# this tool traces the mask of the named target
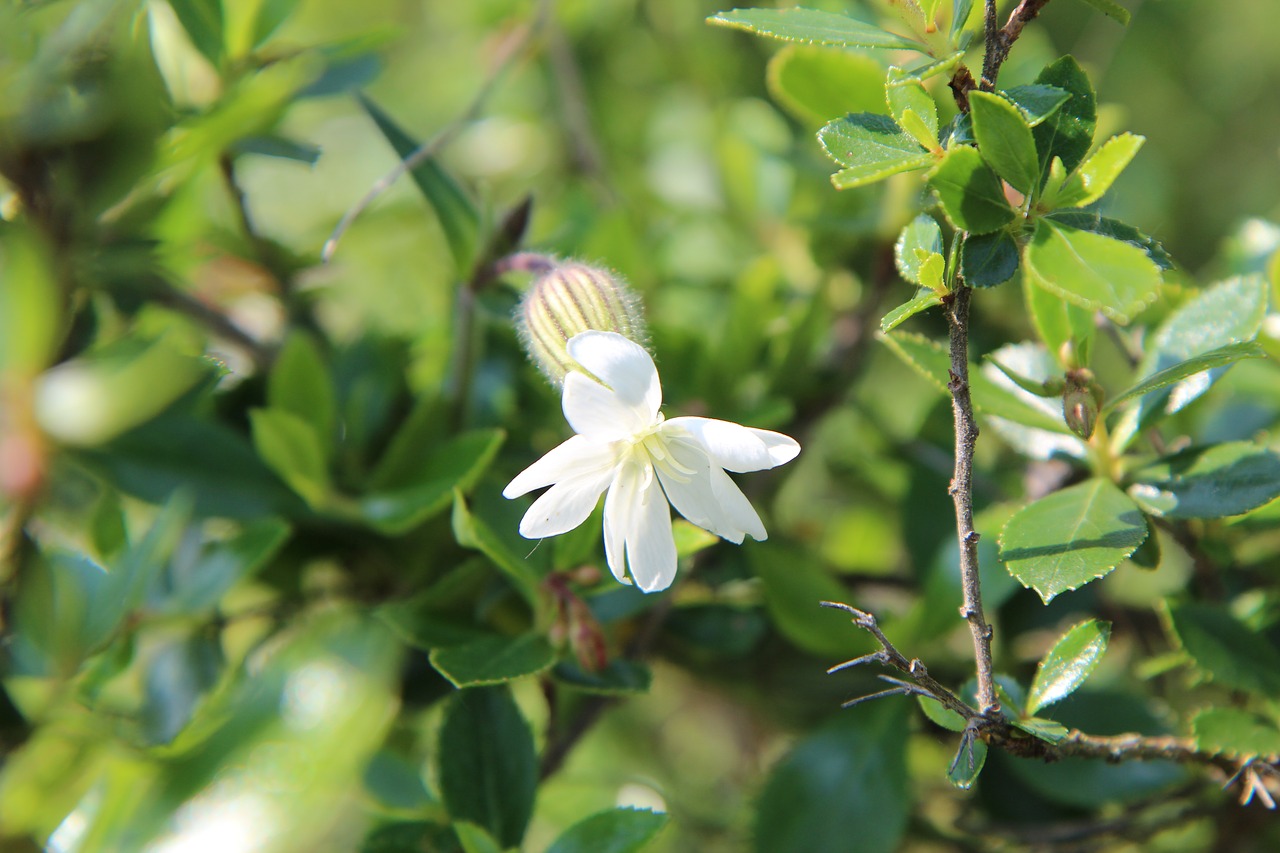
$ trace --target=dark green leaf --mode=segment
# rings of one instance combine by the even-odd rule
[[[942,254],[944,250],[940,227],[933,218],[922,213],[904,227],[894,247],[895,262],[898,270],[904,279],[915,284],[920,284],[920,269],[922,262],[916,251],[922,251],[927,255]]]
[[[946,216],[956,228],[976,234],[982,234],[999,230],[1013,221],[1017,215],[1006,199],[1001,182],[986,164],[977,149],[962,145],[950,148],[944,158],[927,174],[927,180],[936,191]]]
[[[998,95],[980,91],[970,93],[971,117],[975,137],[982,157],[1006,181],[1026,196],[1038,189],[1039,170],[1032,130],[1017,107]]]
[[[541,574],[536,565],[516,552],[503,536],[496,534],[493,528],[470,510],[462,493],[455,490],[452,519],[452,526],[455,538],[459,545],[477,550],[489,558],[508,578],[531,606],[537,602],[537,589]],[[528,543],[531,550],[534,543]]]
[[[1177,383],[1203,372],[1226,367],[1242,359],[1267,357],[1265,350],[1256,341],[1230,344],[1197,355],[1152,374],[1106,403],[1104,409],[1111,409],[1128,400]]]
[[[783,40],[835,46],[889,49],[914,49],[924,52],[928,48],[915,40],[886,31],[846,16],[822,11],[796,7],[789,9],[738,9],[719,13],[709,18],[708,22]]]
[[[1202,448],[1192,448],[1143,466],[1130,474],[1130,495],[1148,512],[1171,519],[1202,518],[1218,518],[1242,514],[1263,505],[1280,496],[1280,455],[1266,447],[1247,442],[1230,442]]]
[[[439,776],[442,798],[451,818],[456,821],[469,821],[486,829],[504,848],[519,846],[531,815],[537,783],[537,763],[531,731],[506,687],[478,687],[461,691],[454,696],[447,708],[439,737]]]
[[[1228,688],[1242,690],[1261,697],[1272,699],[1280,698],[1280,652],[1265,638],[1241,622],[1225,609],[1214,605],[1195,603],[1185,603],[1168,608],[1170,626],[1182,648],[1207,678]]]
[[[145,702],[142,709],[142,726],[151,744],[166,744],[173,740],[189,722],[198,703],[216,684],[226,663],[218,635],[197,634],[189,637],[165,642],[152,652],[146,664],[144,679]]]
[[[1042,217],[1038,222],[1025,256],[1025,268],[1036,284],[1083,308],[1102,311],[1117,322],[1123,324],[1157,298],[1162,281],[1160,270],[1141,250],[1124,242],[1066,226]]]
[[[1192,722],[1192,728],[1197,744],[1197,749],[1241,757],[1251,757],[1260,756],[1273,761],[1280,755],[1280,730],[1272,720],[1265,720],[1239,708],[1208,708],[1197,713]]]
[[[1046,603],[1063,591],[1072,590],[1109,573],[1136,549],[1147,535],[1147,525],[1137,506],[1111,482],[1100,479],[1093,479],[1054,493],[1027,506],[1010,518],[1000,536],[1001,556],[1011,572],[1024,586],[1034,589]]]
[[[311,426],[327,459],[331,454],[336,432],[336,402],[333,384],[327,367],[314,340],[307,333],[296,331],[289,335],[276,358],[267,380],[267,402],[269,407],[290,413]]]
[[[161,589],[153,593],[154,600],[149,606],[166,613],[193,613],[212,609],[235,584],[255,574],[275,555],[289,538],[290,526],[275,518],[266,518],[259,521],[249,522],[235,535],[210,547],[196,559],[188,561],[171,561],[161,579]]]
[[[888,333],[910,317],[942,303],[942,297],[934,291],[923,289],[914,298],[892,310],[882,318],[880,326],[881,332]]]
[[[300,162],[309,165],[316,165],[322,152],[319,146],[299,142],[280,136],[268,135],[247,137],[236,142],[231,150],[236,154],[253,154]]]
[[[1016,86],[1000,92],[1018,106],[1030,126],[1035,128],[1056,112],[1071,97],[1071,93],[1056,86],[1040,84]]]
[[[665,825],[668,819],[665,814],[642,809],[618,808],[596,814],[581,821],[569,828],[547,848],[546,853],[638,853]]]
[[[435,212],[460,274],[468,275],[475,258],[479,240],[480,216],[476,206],[454,179],[433,157],[429,157],[410,172],[415,183]],[[367,96],[361,94],[357,98],[400,158],[404,160],[416,152],[420,145],[409,136]]]
[[[1070,97],[1064,104],[1033,129],[1033,133],[1041,165],[1041,182],[1048,173],[1050,163],[1055,156],[1060,158],[1069,173],[1083,160],[1091,146],[1096,123],[1096,96],[1088,77],[1073,57],[1065,56],[1044,68],[1035,80],[1035,84],[1055,87],[1068,93]]]
[[[1098,620],[1090,620],[1073,627],[1062,636],[1039,663],[1029,691],[1025,710],[1027,715],[1035,715],[1037,711],[1064,698],[1076,690],[1095,668],[1106,649],[1110,635],[1111,624]]]
[[[613,659],[604,670],[597,672],[586,672],[575,661],[562,661],[553,668],[552,673],[557,680],[578,690],[588,693],[606,695],[621,695],[647,692],[652,680],[652,674],[649,669],[639,662],[625,659]]]
[[[222,0],[169,0],[169,4],[190,38],[192,43],[216,68],[220,65],[224,52],[224,22]]]
[[[430,655],[431,664],[447,679],[457,687],[461,688],[502,683],[540,672],[551,667],[555,660],[555,653],[542,635],[527,634],[519,637],[491,636],[461,645],[434,649]]]
[[[845,168],[833,175],[831,180],[837,189],[848,189],[872,183],[902,172],[923,168],[933,162],[934,158],[914,137],[904,131],[888,116],[861,112],[830,122],[819,131],[819,139],[827,155]]]
[[[421,768],[415,760],[385,748],[373,756],[365,770],[363,776],[365,790],[381,805],[402,812],[423,810],[437,803],[424,783]]]
[[[960,274],[968,285],[979,288],[994,287],[1007,281],[1016,273],[1019,265],[1019,254],[1017,244],[1007,231],[997,231],[991,234],[969,236],[964,240],[961,250]]]
[[[907,715],[900,703],[884,701],[866,704],[841,713],[802,740],[776,766],[767,781],[757,806],[754,849],[760,853],[814,853],[850,849],[851,827],[855,827],[859,853],[891,853],[899,848],[906,827],[910,800],[906,765]]]

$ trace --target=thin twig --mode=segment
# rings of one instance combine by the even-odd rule
[[[995,0],[986,0],[986,53],[984,57],[981,89],[988,91],[994,90],[1000,68],[1008,56],[1010,48],[1020,35],[1025,25],[1036,17],[1049,0],[1022,0],[1012,12],[1003,28],[997,29]]]

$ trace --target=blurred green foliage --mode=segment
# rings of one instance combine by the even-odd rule
[[[816,601],[839,598],[876,612],[890,637],[949,685],[971,678],[948,484],[952,438],[939,294],[959,269],[978,286],[971,331],[975,402],[984,417],[976,486],[983,580],[1005,694],[1020,727],[1048,740],[1064,725],[1095,733],[1180,734],[1227,755],[1274,754],[1277,737],[1277,419],[1276,328],[1280,113],[1270,107],[1280,70],[1268,3],[1131,2],[1128,28],[1081,3],[1056,1],[1021,36],[1000,76],[1013,101],[980,97],[967,130],[945,86],[963,26],[929,35],[938,64],[883,89],[887,67],[923,57],[770,42],[705,24],[724,7],[700,0],[531,1],[31,0],[0,7],[0,601],[4,632],[0,743],[0,847],[65,851],[165,850],[568,851],[1019,849],[1093,827],[1102,849],[1129,849],[1107,827],[1129,829],[1153,850],[1271,849],[1280,838],[1219,790],[1225,779],[1168,763],[1032,762],[995,752],[966,777],[947,720],[899,697],[841,712],[840,702],[882,688],[869,670],[824,676],[827,666],[872,651],[871,639]],[[575,532],[536,545],[516,535],[522,506],[501,499],[502,484],[567,435],[556,395],[522,354],[509,318],[527,276],[489,276],[488,264],[520,246],[614,268],[643,295],[668,407],[795,434],[805,450],[791,467],[746,483],[772,537],[737,549],[677,524],[682,574],[671,592],[650,598],[606,579],[598,514]],[[1097,90],[1096,144],[1129,128],[1147,143],[1122,142],[1061,185],[1060,209],[1017,240],[1003,228],[1017,217],[999,180],[1030,189],[1051,174],[1043,137],[1059,120],[1033,87],[1040,75],[1066,91]],[[1063,343],[1076,347],[1109,394],[1094,406],[1117,442],[1122,492],[1063,421],[1060,401],[1017,391],[1054,380]],[[1059,543],[1044,495],[1089,519],[1082,493],[1118,498],[1123,528],[1051,580],[1018,561]],[[863,149],[834,144],[888,128],[911,168],[928,167],[945,216],[915,218],[927,201],[920,171],[838,193],[815,131],[847,112],[869,116],[823,133],[850,186],[862,186]],[[1098,245],[1129,278],[1097,333],[1090,270],[1058,271]],[[353,221],[327,264],[320,255],[336,224],[407,153],[431,138],[439,147]],[[902,20],[882,5],[815,1],[812,6],[904,33]],[[985,235],[944,259],[945,220]],[[901,329],[880,344],[881,318],[901,303]],[[944,17],[972,4],[921,3]],[[990,202],[970,222],[975,186]]]

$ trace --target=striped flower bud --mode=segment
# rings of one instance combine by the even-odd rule
[[[644,346],[646,334],[638,299],[617,277],[605,270],[573,261],[554,263],[536,279],[522,301],[516,317],[519,333],[528,354],[553,384],[559,387],[576,362],[568,355],[567,342],[576,335],[586,331],[614,332]]]

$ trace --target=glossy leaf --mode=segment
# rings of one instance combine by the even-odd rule
[[[446,172],[436,159],[429,157],[410,172],[414,182],[435,212],[459,273],[467,274],[474,262],[479,240],[480,216],[476,206],[450,174]],[[358,99],[402,161],[419,149],[419,143],[409,136],[367,96],[360,94]]]
[[[970,95],[971,115],[974,133],[980,153],[986,161],[1005,181],[1025,195],[1031,194],[1038,186],[1040,174],[1032,130],[1017,107],[998,95],[975,90]]]
[[[547,849],[546,853],[639,853],[662,829],[668,821],[666,814],[645,809],[625,808],[616,808],[593,815],[575,824],[558,837]]]
[[[1053,493],[1030,504],[1011,517],[1000,535],[1001,556],[1011,572],[1023,585],[1036,591],[1046,603],[1062,592],[1074,589],[1106,575],[1137,549],[1147,535],[1147,524],[1134,502],[1109,481],[1094,479]]]
[[[1242,690],[1260,697],[1272,699],[1280,698],[1280,653],[1270,641],[1241,622],[1225,609],[1214,605],[1190,602],[1170,607],[1168,611],[1171,630],[1182,648],[1207,678],[1228,688]]]
[[[1041,124],[1071,98],[1071,93],[1057,86],[1044,84],[1032,84],[1010,87],[1001,93],[1019,107],[1028,124],[1034,128]]]
[[[917,252],[924,252],[926,256],[943,253],[943,244],[941,230],[936,221],[928,215],[922,214],[917,216],[903,228],[894,247],[895,262],[900,275],[909,282],[920,284],[920,268],[922,260]]]
[[[1058,743],[1069,734],[1069,730],[1059,722],[1039,717],[1032,716],[1030,717],[1023,717],[1011,722],[1013,726],[1039,739],[1049,743]]]
[[[1129,400],[1177,383],[1207,371],[1223,368],[1243,359],[1266,357],[1266,352],[1259,343],[1251,342],[1233,343],[1194,356],[1184,361],[1160,370],[1108,401],[1103,408],[1111,409]]]
[[[461,645],[434,649],[430,655],[431,665],[455,686],[461,688],[498,684],[543,671],[551,667],[555,660],[555,653],[543,636],[536,634],[527,634],[519,637],[491,636]]]
[[[1129,133],[1125,133],[1110,139],[1084,161],[1079,168],[1066,182],[1053,201],[1055,206],[1070,207],[1081,207],[1091,204],[1101,198],[1137,154],[1145,142],[1145,137]]]
[[[837,189],[847,189],[863,186],[902,172],[923,168],[933,162],[933,156],[923,148],[915,138],[901,129],[890,117],[862,112],[850,115],[827,124],[819,133],[819,140],[829,157],[845,168],[833,175],[831,180]]]
[[[857,827],[857,849],[862,853],[890,853],[898,849],[907,823],[909,798],[905,749],[908,716],[901,705],[890,700],[863,705],[841,713],[803,739],[776,765],[766,783],[757,807],[754,850],[760,853],[783,851],[817,851],[849,849],[850,827]]]
[[[1101,311],[1119,323],[1123,324],[1156,299],[1162,281],[1159,268],[1142,251],[1127,243],[1065,226],[1048,219],[1039,219],[1024,258],[1027,271],[1038,285],[1083,308]]]
[[[798,7],[787,9],[737,9],[716,14],[708,19],[709,23],[740,29],[759,35],[785,40],[835,46],[889,49],[914,49],[924,51],[926,47],[915,40],[892,33],[843,15]]]
[[[1170,519],[1218,518],[1242,514],[1263,505],[1280,496],[1280,454],[1266,447],[1247,442],[1230,442],[1202,448],[1191,448],[1131,471],[1129,493],[1147,512]]]
[[[1215,753],[1244,757],[1261,756],[1273,761],[1280,756],[1280,730],[1272,720],[1265,720],[1239,708],[1207,708],[1198,712],[1192,721],[1192,729],[1198,749]]]
[[[927,179],[936,192],[948,219],[957,229],[976,234],[993,232],[1011,223],[1017,215],[1006,199],[1001,182],[986,164],[977,150],[966,145],[949,149],[945,156],[928,174]]]
[[[1064,698],[1076,690],[1095,668],[1106,649],[1110,635],[1111,624],[1097,620],[1091,620],[1072,627],[1062,636],[1039,663],[1029,691],[1025,710],[1027,715],[1035,715],[1039,710]]]
[[[450,817],[456,821],[469,821],[485,829],[505,848],[519,846],[531,816],[537,783],[537,764],[532,733],[506,687],[478,687],[457,692],[449,703],[439,735],[440,791]]]
[[[882,318],[880,326],[881,332],[887,333],[911,317],[921,312],[938,305],[942,302],[941,296],[933,290],[923,289],[914,298],[892,310]]]
[[[902,76],[899,69],[891,68],[885,87],[886,98],[891,114],[897,123],[913,135],[919,144],[930,150],[938,148],[938,123],[937,106],[932,97],[919,80],[908,76]],[[913,114],[923,126],[923,130],[915,130],[907,125],[903,116],[908,113]]]
[[[883,67],[867,54],[792,44],[786,46],[769,60],[766,82],[773,98],[789,112],[811,126],[820,127],[837,115],[886,111]]]
[[[1065,56],[1043,69],[1035,80],[1035,84],[1054,87],[1069,93],[1069,99],[1034,128],[1033,133],[1041,164],[1041,176],[1047,175],[1050,163],[1054,157],[1060,157],[1068,173],[1072,171],[1083,159],[1090,149],[1096,124],[1096,96],[1089,78],[1073,57]]]
[[[1007,231],[999,231],[989,234],[968,236],[961,247],[960,274],[968,285],[978,288],[988,288],[997,286],[1011,279],[1017,272],[1019,265],[1019,254],[1017,244]]]
[[[925,696],[917,696],[917,701],[922,711],[928,719],[940,727],[953,732],[963,732],[966,727],[966,721],[961,715],[945,707],[935,699]]]

